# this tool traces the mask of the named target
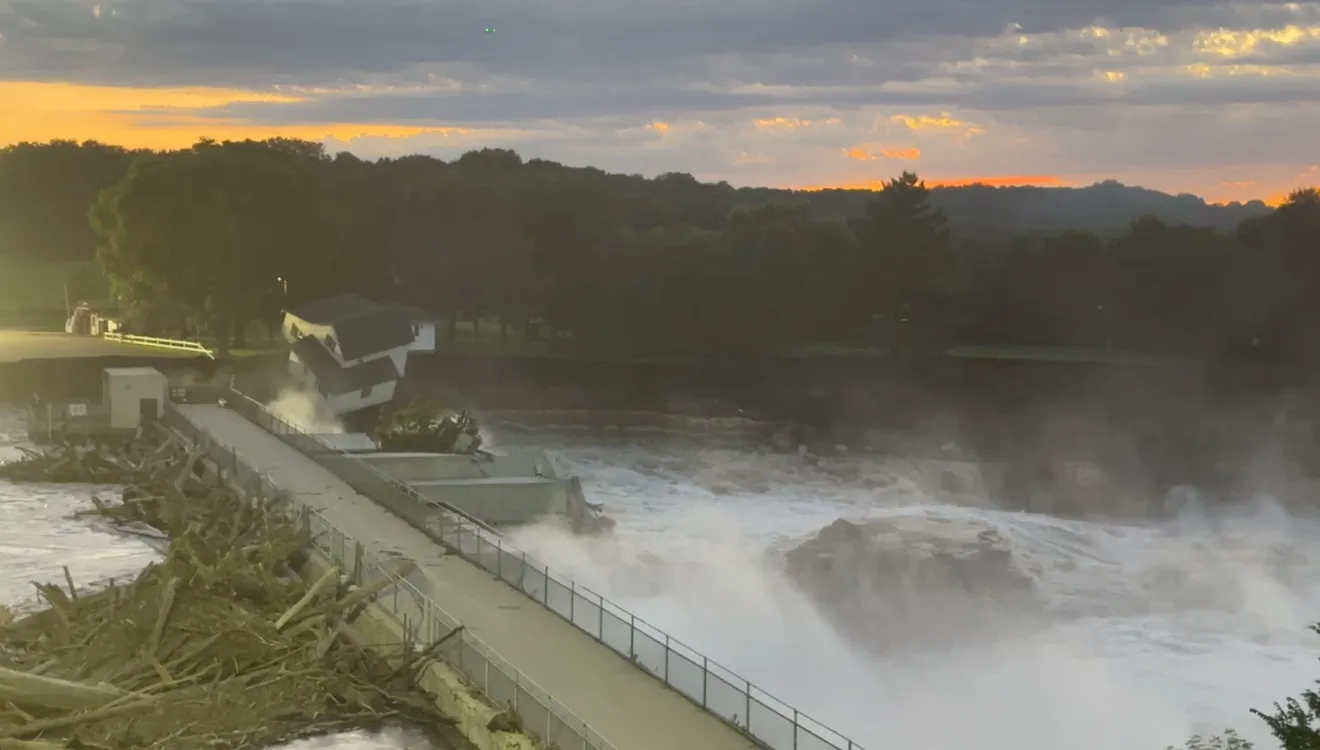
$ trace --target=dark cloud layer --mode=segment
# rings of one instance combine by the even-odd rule
[[[74,76],[102,80],[183,83],[326,82],[356,75],[390,73],[418,65],[465,64],[487,72],[519,75],[649,71],[701,56],[800,51],[826,45],[860,45],[932,35],[989,36],[1017,23],[1029,34],[1102,22],[1116,26],[1141,26],[1172,29],[1240,16],[1242,12],[1196,0],[829,0],[776,2],[769,0],[708,0],[680,3],[657,0],[490,0],[485,2],[428,0],[107,0],[99,5],[78,0],[0,0],[0,72],[9,77],[44,79]]]
[[[509,145],[532,155],[635,171],[689,170],[716,179],[783,184],[875,179],[909,163],[938,173],[1061,174],[1157,174],[1222,167],[1236,185],[1255,181],[1255,168],[1281,181],[1309,172],[1308,140],[1320,125],[1320,1],[1220,2],[1197,0],[439,0],[0,0],[0,80],[143,86],[204,86],[278,91],[298,98],[293,102],[236,101],[186,114],[266,128],[346,123],[367,135],[398,124],[452,129],[413,137],[363,138],[343,144],[368,155],[417,149],[447,155],[478,145]],[[146,120],[161,113],[138,108],[126,114]],[[898,162],[883,153],[921,154]]]

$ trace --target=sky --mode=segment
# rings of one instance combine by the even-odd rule
[[[449,159],[475,147],[511,147],[523,155],[629,173],[689,172],[704,180],[779,187],[870,187],[906,169],[935,184],[1085,185],[1107,179],[1220,201],[1278,198],[1292,188],[1320,184],[1320,2],[1217,2],[1205,0],[0,0],[0,144],[66,138],[156,148],[185,147],[198,138],[301,137],[370,158],[422,153]]]

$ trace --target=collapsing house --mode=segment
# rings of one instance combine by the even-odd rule
[[[343,294],[311,302],[285,312],[282,333],[290,345],[289,372],[309,390],[319,394],[330,412],[341,416],[387,403],[393,399],[398,383],[404,376],[409,351],[415,340],[414,328],[407,311],[396,306],[382,305],[355,294]]]

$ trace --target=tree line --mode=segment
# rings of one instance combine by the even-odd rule
[[[1157,357],[1226,357],[1309,364],[1320,340],[1320,193],[1300,188],[1277,210],[1254,204],[1215,207],[1185,196],[1150,199],[1146,191],[1107,184],[1090,189],[1094,216],[1079,212],[1071,229],[1057,217],[1006,231],[1002,213],[1041,217],[1044,206],[1068,203],[1047,189],[929,189],[914,173],[899,174],[878,191],[809,193],[733,188],[674,173],[650,179],[530,159],[500,148],[472,151],[449,163],[422,155],[368,162],[345,153],[331,157],[315,142],[277,139],[239,142],[202,141],[188,149],[164,152],[129,151],[95,143],[20,144],[0,151],[0,252],[46,260],[98,260],[135,329],[159,335],[203,334],[238,347],[252,322],[276,320],[282,308],[343,290],[419,307],[453,321],[489,322],[511,341],[540,337],[565,353],[617,357],[755,357],[825,346],[888,351],[901,359],[939,353],[954,345],[1044,346],[1145,353]],[[1136,196],[1121,217],[1113,212],[1114,195]]]

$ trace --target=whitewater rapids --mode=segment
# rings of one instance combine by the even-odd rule
[[[1320,640],[1305,627],[1320,619],[1320,521],[1292,517],[1264,497],[1249,505],[1210,513],[1185,502],[1188,512],[1168,523],[1098,523],[995,510],[978,492],[974,465],[860,458],[823,468],[810,468],[793,458],[732,450],[666,446],[540,435],[496,440],[501,449],[548,447],[561,469],[581,475],[590,497],[619,523],[614,540],[583,542],[542,527],[518,533],[517,542],[552,565],[870,750],[939,750],[973,746],[993,750],[1105,750],[1178,746],[1192,734],[1214,734],[1231,727],[1263,749],[1276,746],[1262,723],[1248,713],[1306,689],[1320,674]],[[894,514],[922,514],[954,520],[972,518],[995,527],[1030,574],[1051,615],[1040,625],[957,647],[894,649],[878,656],[841,637],[810,602],[787,583],[771,551],[802,539],[839,518],[874,518]],[[954,495],[938,490],[948,470],[961,474],[968,494]]]
[[[811,469],[794,458],[730,449],[704,449],[640,437],[611,441],[541,431],[530,434],[491,434],[486,442],[497,450],[548,449],[560,469],[582,476],[590,500],[602,503],[619,525],[612,540],[588,543],[540,527],[520,533],[518,542],[553,565],[869,750],[942,750],[971,746],[988,750],[1157,750],[1232,726],[1264,750],[1277,746],[1249,711],[1298,693],[1320,675],[1320,640],[1304,628],[1320,618],[1320,521],[1293,517],[1266,501],[1217,513],[1193,512],[1163,524],[1096,523],[998,511],[984,500],[973,465],[859,458]],[[873,654],[842,638],[813,605],[786,582],[772,553],[839,519],[881,517],[890,514],[922,514],[992,523],[1028,569],[1051,613],[1044,625],[951,649],[916,647]],[[0,526],[0,603],[30,599],[30,580],[60,580],[65,563],[80,583],[134,574],[155,555],[144,543],[67,516],[93,492],[88,487],[0,485],[6,524]],[[418,737],[364,736],[321,739],[298,747],[381,748],[419,747]],[[22,420],[0,412],[0,460],[16,459]],[[958,473],[963,494],[943,492],[950,471]]]

